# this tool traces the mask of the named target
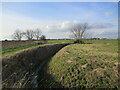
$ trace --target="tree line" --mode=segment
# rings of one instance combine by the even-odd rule
[[[22,32],[22,31],[18,29],[13,33],[12,37],[16,40],[20,40],[24,37],[28,40],[34,40],[32,39],[39,40],[45,40],[46,38],[46,36],[44,35],[42,35],[42,33],[41,29],[38,28],[33,30],[31,29],[29,29],[24,32]],[[73,38],[77,40],[78,43],[81,43],[82,39],[84,38],[84,39],[89,37],[91,35],[88,35],[87,31],[89,28],[88,23],[77,23],[79,24],[75,24],[71,26],[70,31],[71,34]]]
[[[16,31],[12,34],[12,38],[16,40],[20,40],[19,41],[23,39],[21,38],[26,38],[28,40],[34,40],[32,39],[37,40],[46,40],[46,36],[44,35],[42,35],[42,33],[41,29],[38,28],[33,30],[32,29],[28,29],[25,31],[24,32],[19,29],[15,30]]]

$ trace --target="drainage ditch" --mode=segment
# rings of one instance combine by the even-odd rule
[[[2,61],[2,87],[5,88],[35,88],[39,87],[38,84],[38,76],[39,78],[38,71],[40,74],[40,72],[46,63],[48,63],[51,57],[55,55],[60,49],[70,44],[71,43],[66,43],[68,44],[59,44],[43,46],[39,47],[29,50],[24,51],[9,58],[4,58]]]

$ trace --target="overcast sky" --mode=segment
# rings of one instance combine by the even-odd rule
[[[1,4],[0,5],[2,5],[2,27],[1,29],[0,40],[9,39],[11,39],[11,34],[17,29],[24,31],[27,29],[33,29],[40,28],[42,31],[44,35],[46,35],[47,38],[69,38],[70,36],[70,26],[76,23],[82,23],[87,22],[91,27],[88,31],[93,37],[108,38],[117,38],[118,32],[118,3],[116,2],[4,2]]]

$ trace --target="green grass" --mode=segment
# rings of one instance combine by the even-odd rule
[[[75,40],[49,40],[46,42],[51,43],[71,43]]]
[[[49,64],[48,65],[46,77],[48,77],[47,75],[50,75],[54,77],[54,81],[53,79],[52,81],[50,77],[45,80],[46,82],[47,87],[71,87],[84,88],[82,87],[89,88],[118,88],[118,45],[117,40],[99,40],[94,41],[94,44],[74,44],[67,46],[59,51],[51,60]],[[56,82],[58,83],[60,84],[56,84]]]
[[[16,53],[17,52],[22,51],[22,50],[34,47],[41,46],[39,45],[31,45],[27,46],[20,46],[14,47],[3,49],[2,50],[2,54],[3,58],[4,56],[8,56]]]
[[[16,53],[25,50],[25,49],[28,49],[33,47],[42,46],[42,45],[28,45],[28,46],[16,46],[16,47],[5,48],[5,49],[2,49],[2,57],[5,57],[5,56],[10,56]],[[47,44],[70,43],[70,42],[73,42],[74,40],[48,40],[48,43]],[[33,41],[33,43],[36,43],[40,41]],[[46,45],[46,44],[45,44]]]
[[[43,44],[39,45],[35,44],[37,45],[33,45],[23,46],[14,47],[3,49],[1,50],[2,54],[2,58],[10,56],[16,55],[16,53],[22,52],[22,51],[34,48],[47,45],[52,45],[50,44]]]
[[[94,43],[92,44],[96,43],[100,44],[101,42],[102,44],[105,43],[103,44],[110,43],[114,44],[118,43],[118,40],[114,40],[110,39],[112,40],[82,40],[86,43]],[[49,40],[46,42],[51,43],[71,43],[75,41],[76,40]]]
[[[38,46],[40,45],[30,45],[26,46],[20,46],[14,47],[3,49],[2,50],[2,55],[4,56],[8,55],[12,53],[14,53],[21,50],[34,47]],[[117,43],[117,40],[84,40],[85,43],[104,43],[104,44],[109,42],[110,43],[114,43],[112,44]],[[48,44],[54,44],[67,43],[71,43],[75,41],[76,40],[48,40]],[[32,41],[35,42],[40,42],[38,41]]]
[[[5,56],[15,52],[14,53],[21,50],[23,50],[28,48],[36,47],[36,46],[41,46],[41,45],[16,46],[16,47],[5,48],[5,49],[2,49],[2,56]],[[48,43],[47,44],[58,44],[59,43],[60,44],[60,43],[70,43],[70,42],[73,42],[74,40],[48,40]],[[36,43],[40,41],[33,41],[33,43]],[[46,44],[45,44],[46,45]]]
[[[29,47],[39,46],[37,45],[31,45],[29,46],[20,46],[8,48],[3,49],[2,52],[3,55],[7,53],[17,51],[22,49],[31,48]]]
[[[105,43],[103,44],[108,43],[117,44],[118,42],[118,40],[114,40],[110,39],[112,40],[82,40],[86,43],[100,43],[98,44],[103,43],[101,44]]]

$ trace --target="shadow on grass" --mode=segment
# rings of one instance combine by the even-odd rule
[[[47,74],[48,66],[48,65],[51,60],[51,58],[50,58],[48,59],[47,60],[47,61],[42,69],[42,71],[41,69],[38,73],[38,87],[41,88],[64,88],[60,83],[55,80],[55,77],[48,73]]]
[[[64,47],[70,44],[67,44],[57,50],[55,53],[48,57],[49,58],[44,59],[45,62],[42,68],[40,68],[42,69],[38,71],[38,81],[37,79],[38,83],[38,87],[41,88],[64,88],[60,83],[55,80],[55,77],[48,73],[47,74],[48,68],[49,62],[50,62],[52,57],[60,50]]]
[[[35,48],[21,52],[9,58],[4,58],[2,62],[3,71],[2,74],[2,84],[3,88],[34,88],[38,87],[38,85],[37,84],[39,83],[39,86],[42,87],[50,87],[51,85],[50,86],[46,84],[51,84],[54,79],[54,82],[55,81],[54,77],[46,73],[48,64],[50,61],[51,57],[55,55],[59,50],[68,45],[69,45],[69,43],[67,44],[60,44],[48,45]],[[61,87],[61,85],[56,83],[57,85]],[[36,80],[40,81],[37,83]],[[49,77],[50,79],[47,78]],[[50,80],[51,78],[52,80]]]
[[[46,61],[41,69],[41,70],[38,71],[38,81],[37,79],[38,83],[38,88],[65,88],[61,85],[62,84],[56,81],[54,76],[53,76],[46,71],[48,71],[48,67],[49,63],[50,62],[52,57],[60,50],[64,47],[70,44],[66,44],[66,45],[62,47],[49,57],[43,61]]]

